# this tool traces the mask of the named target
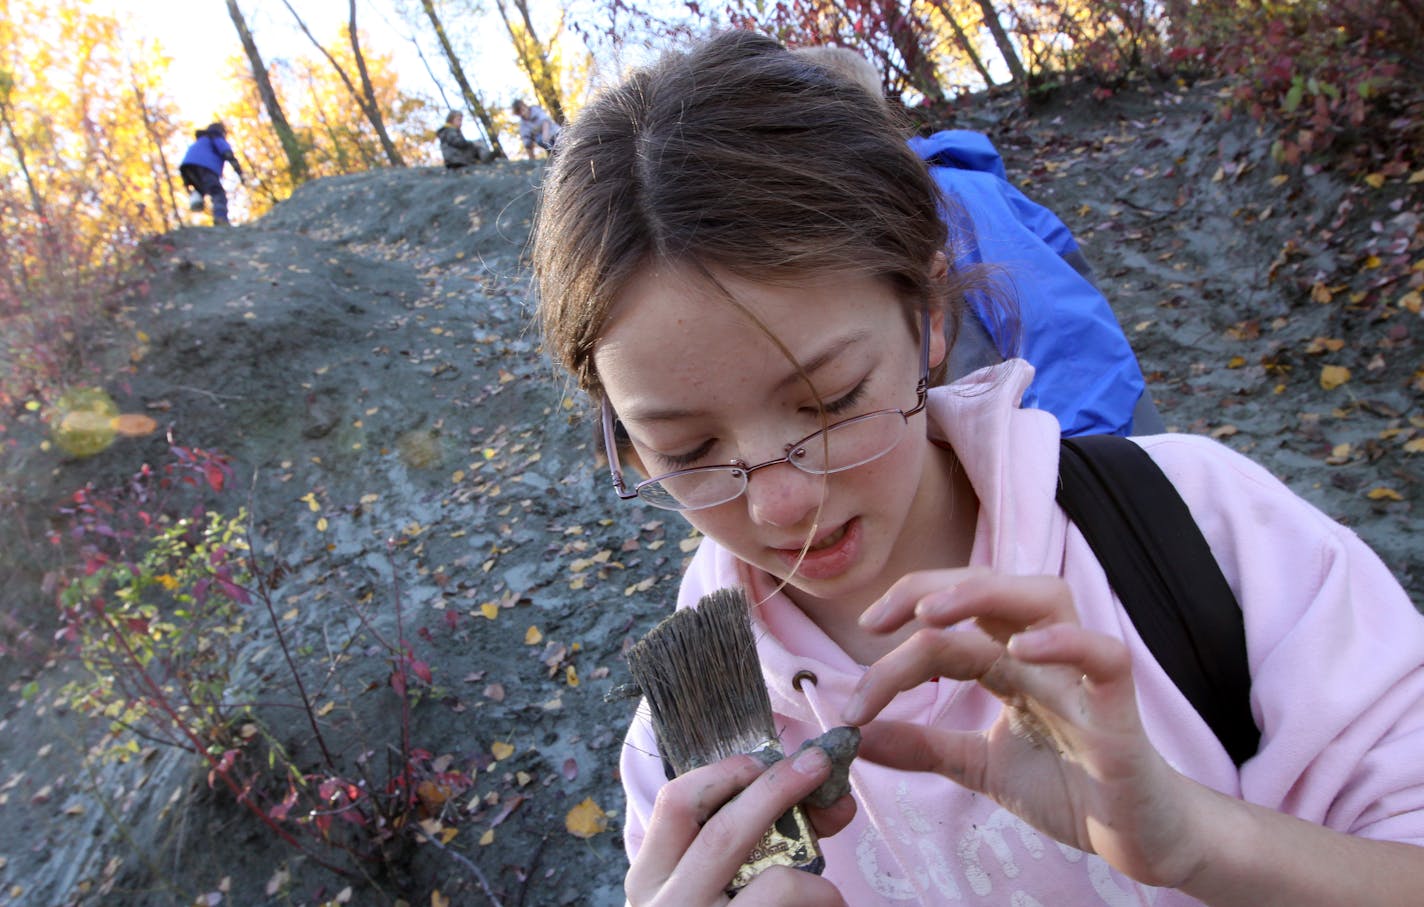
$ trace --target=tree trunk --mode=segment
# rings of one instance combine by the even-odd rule
[[[546,111],[556,122],[562,125],[566,121],[558,85],[554,83],[552,76],[553,69],[549,62],[546,49],[539,39],[529,14],[528,0],[513,0],[521,15],[528,38],[532,46],[531,51],[537,58],[539,79],[535,81],[535,88]]]
[[[367,107],[372,124],[377,133],[384,151],[394,167],[405,167],[404,162],[390,137],[385,125],[364,58],[359,46],[356,15],[356,0],[349,0],[349,40],[362,85],[362,89],[367,102]]]
[[[490,144],[496,158],[506,157],[497,138],[498,133],[492,118],[480,97],[467,78],[450,42],[436,11],[433,0],[421,0],[422,6],[434,29],[452,75],[461,89],[463,98],[471,113],[479,122],[490,140]]]
[[[358,90],[344,69],[334,57],[314,36],[288,0],[283,0],[284,5],[293,16],[301,30],[317,50],[324,56],[334,69],[353,100],[366,118],[375,127],[380,117],[379,110],[375,110],[368,106],[366,99]],[[387,135],[383,125],[376,129],[389,161],[395,166],[405,166]],[[353,23],[354,21],[354,1],[353,3]]]
[[[379,166],[379,162],[371,157],[364,143],[349,141],[349,136],[339,136],[328,117],[320,95],[317,90],[315,76],[309,66],[304,71],[313,111],[321,130],[326,135],[334,156],[337,173],[353,173],[353,164],[349,149],[354,147],[361,159],[362,169],[370,170]]]
[[[29,194],[32,208],[41,230],[41,238],[44,244],[44,254],[38,263],[44,273],[51,273],[56,266],[66,272],[69,268],[69,255],[59,239],[49,218],[45,204],[28,166],[24,148],[18,137],[13,120],[10,99],[13,83],[8,73],[0,71],[0,121],[9,133],[11,146]],[[22,264],[26,284],[31,280],[28,267]]]
[[[882,5],[885,24],[897,52],[903,60],[910,86],[930,100],[941,101],[944,95],[933,66],[923,52],[919,39],[926,29],[896,0],[889,0]]]
[[[950,26],[958,45],[981,76],[987,86],[992,88],[995,84],[991,75],[968,35],[960,25],[950,5],[944,0],[932,0],[935,7]]]
[[[1000,20],[999,15],[991,0],[978,0],[983,16],[984,25],[989,29],[1011,75],[1011,81],[1018,83],[1023,88],[1027,89],[1027,76],[1023,66]]]
[[[291,183],[294,188],[306,180],[308,172],[304,151],[299,140],[284,114],[266,68],[253,37],[235,0],[226,0],[227,7],[249,62],[260,97],[286,156]]]
[[[167,229],[182,223],[177,201],[172,188],[172,175],[166,155],[163,149],[163,143],[157,132],[142,89],[131,72],[131,85],[147,136],[154,150],[158,164],[154,190],[159,215]]]
[[[535,92],[537,100],[556,122],[563,123],[563,111],[556,87],[551,83],[547,58],[530,22],[526,5],[518,0],[514,0],[522,13],[524,31],[523,36],[511,23],[504,0],[496,0],[496,5],[517,52],[520,66],[530,80]]]

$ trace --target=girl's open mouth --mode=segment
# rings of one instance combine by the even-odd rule
[[[800,549],[780,548],[775,549],[778,556],[786,565],[789,570],[794,568],[795,574],[808,579],[829,579],[842,573],[853,564],[860,548],[860,522],[857,516],[842,524],[813,543],[802,558]]]

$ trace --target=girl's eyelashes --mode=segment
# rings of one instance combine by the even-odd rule
[[[699,445],[694,449],[686,453],[678,454],[667,454],[659,452],[654,452],[654,456],[670,471],[691,467],[704,457],[711,449],[713,442],[709,440]]]
[[[839,414],[851,409],[863,399],[869,379],[864,379],[844,395],[833,401],[828,402],[824,405],[824,409],[827,414]]]

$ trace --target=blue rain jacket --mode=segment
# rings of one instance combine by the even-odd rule
[[[925,138],[910,138],[909,145],[927,164],[940,189],[961,208],[947,213],[955,264],[986,263],[1002,269],[994,279],[1017,300],[1017,317],[1008,318],[983,294],[971,294],[968,302],[1003,358],[1016,355],[1034,365],[1035,376],[1023,400],[1024,405],[1052,412],[1059,419],[1064,436],[1099,433],[1130,434],[1134,409],[1146,386],[1138,362],[1106,298],[1062,256],[1078,249],[1070,230],[1050,210],[1034,202],[1007,181],[1002,159],[990,140],[979,132],[947,129]],[[1020,336],[1017,349],[1012,345],[1015,332]]]
[[[225,138],[205,132],[202,137],[197,138],[188,148],[181,163],[183,165],[194,165],[203,167],[221,176],[225,161],[235,160],[233,149]]]

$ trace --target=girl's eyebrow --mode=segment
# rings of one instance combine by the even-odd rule
[[[789,374],[776,384],[773,391],[778,392],[803,379],[803,375],[808,377],[827,365],[848,348],[866,339],[870,336],[868,331],[857,331],[836,339],[819,353],[805,360],[798,369],[793,367]]]
[[[801,380],[812,375],[830,363],[846,350],[870,337],[870,332],[861,330],[834,339],[821,351],[805,360],[799,369],[792,366],[787,375],[773,385],[772,394],[778,393]],[[642,409],[635,403],[620,420],[643,423],[675,421],[705,415],[704,410],[674,407]]]

